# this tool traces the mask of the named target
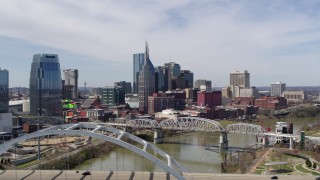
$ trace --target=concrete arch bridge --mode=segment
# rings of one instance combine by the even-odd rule
[[[84,136],[91,137],[99,139],[116,144],[125,148],[133,152],[138,154],[151,161],[158,166],[178,179],[185,179],[182,174],[189,171],[168,154],[163,151],[152,144],[138,137],[121,130],[111,127],[107,126],[103,126],[96,124],[83,123],[81,124],[69,124],[54,126],[29,134],[27,134],[3,143],[0,146],[0,154],[4,153],[8,150],[14,145],[18,143],[29,139],[36,138],[44,136],[53,135],[67,135]],[[129,139],[135,143],[131,144],[123,140],[124,138]],[[160,159],[156,157],[161,157]]]

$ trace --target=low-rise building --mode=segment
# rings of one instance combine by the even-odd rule
[[[164,93],[158,94],[160,93],[154,93],[153,96],[149,96],[148,99],[148,114],[154,115],[157,112],[159,112],[165,109],[170,109],[175,107],[175,96],[171,95],[168,95]]]
[[[285,91],[282,93],[282,97],[284,97],[289,102],[301,103],[304,102],[305,98],[305,96],[304,91]]]

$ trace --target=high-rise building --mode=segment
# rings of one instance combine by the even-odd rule
[[[68,70],[63,70],[64,77],[63,92],[63,98],[68,99],[74,99],[74,100],[78,99],[78,70],[76,69],[66,69]]]
[[[9,102],[9,71],[5,69],[1,70],[1,67],[0,70],[0,113],[4,113],[8,112]]]
[[[248,71],[244,70],[246,71],[237,71],[230,73],[230,86],[238,86],[242,88],[249,88],[250,86],[250,73],[248,73]]]
[[[162,92],[166,91],[165,86],[165,77],[164,70],[162,66],[159,66],[155,68],[155,92],[158,93],[159,91],[163,91]]]
[[[271,96],[281,96],[282,94],[286,89],[286,84],[281,82],[276,82],[278,83],[272,83],[271,86]]]
[[[164,67],[168,68],[169,72],[168,81],[168,90],[173,90],[175,89],[173,80],[178,78],[177,77],[180,75],[181,71],[181,69],[180,65],[174,62],[168,62],[170,63],[165,63]]]
[[[133,93],[138,93],[139,89],[138,86],[139,78],[139,74],[142,67],[144,63],[144,55],[145,57],[144,53],[139,53],[137,54],[133,54]]]
[[[117,82],[115,82],[114,85],[116,87],[122,87],[124,90],[125,94],[132,93],[132,89],[131,82],[121,81]]]
[[[195,81],[195,85],[194,88],[199,89],[200,89],[201,86],[205,86],[207,91],[211,91],[212,84],[210,80],[200,79],[199,79]]]
[[[102,89],[102,95],[101,99],[103,104],[105,105],[112,106],[116,106],[125,104],[125,92],[123,88],[119,86],[117,88],[117,86],[115,87],[107,87]]]
[[[139,111],[145,113],[147,113],[148,100],[148,96],[151,96],[155,91],[155,72],[154,67],[150,60],[149,55],[149,51],[147,41],[146,43],[146,47],[144,59],[144,63],[139,74]]]
[[[181,74],[180,75],[182,78],[183,76],[186,82],[186,88],[193,88],[193,82],[194,84],[193,80],[194,81],[193,77],[193,73],[189,70],[181,70]]]
[[[54,54],[35,54],[33,57],[33,61],[31,65],[30,80],[30,114],[35,115],[39,114],[48,116],[53,115],[62,115],[61,107],[62,87],[62,81],[61,76],[60,65],[58,55]]]

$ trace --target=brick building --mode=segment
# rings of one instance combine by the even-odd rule
[[[259,99],[255,99],[254,101],[254,105],[259,107],[260,108],[270,110],[276,110],[283,109],[287,107],[287,100],[283,97],[279,97],[267,96]]]
[[[197,106],[206,106],[210,107],[219,106],[222,104],[222,95],[221,91],[214,91],[210,92],[200,91],[197,94]]]
[[[154,115],[156,112],[160,112],[165,109],[171,109],[175,107],[175,96],[166,94],[164,93],[158,94],[160,93],[153,93],[153,96],[148,96],[148,114]]]

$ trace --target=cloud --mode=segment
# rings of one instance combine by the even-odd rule
[[[132,53],[144,52],[144,41],[148,39],[150,46],[150,55],[154,65],[160,65],[171,60],[180,64],[183,69],[191,69],[195,74],[195,78],[206,78],[221,83],[216,86],[225,86],[228,82],[228,74],[235,69],[247,69],[251,73],[252,85],[266,85],[286,75],[283,81],[293,85],[318,85],[319,81],[310,71],[315,71],[320,64],[319,58],[320,36],[320,1],[279,1],[273,0],[269,1],[193,0],[161,1],[152,0],[122,1],[77,0],[67,1],[41,1],[37,0],[23,1],[12,0],[8,1],[2,0],[0,8],[0,36],[18,39],[34,45],[60,49],[79,56],[91,57],[97,61],[106,62],[106,66],[113,64],[127,64],[131,70]],[[299,65],[303,59],[306,64],[317,63],[305,68]],[[118,75],[124,79],[132,80],[132,77]],[[297,71],[301,72],[303,78],[297,77]],[[87,74],[88,78],[94,81],[94,77]],[[308,84],[302,79],[308,79]],[[125,75],[130,76],[131,72]]]

